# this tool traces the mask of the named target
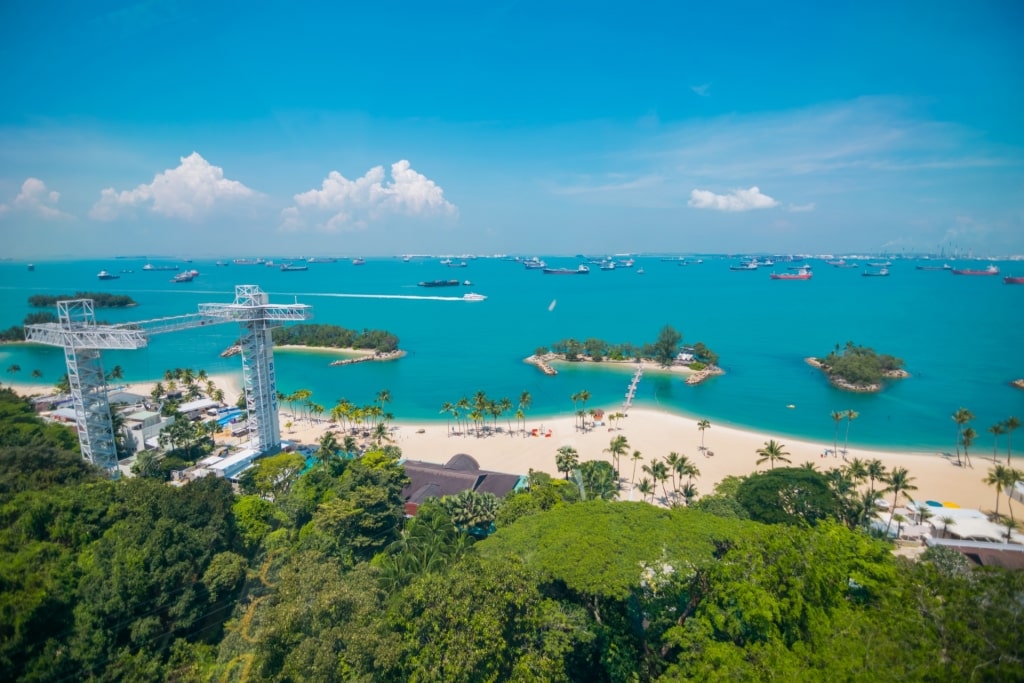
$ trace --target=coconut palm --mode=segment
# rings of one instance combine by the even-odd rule
[[[452,403],[447,401],[442,404],[441,408],[440,413],[447,415],[447,435],[450,436],[451,428],[451,415],[453,407]]]
[[[325,468],[328,466],[330,461],[336,454],[340,447],[334,432],[329,430],[323,434],[319,440],[319,446],[315,454],[315,456]]]
[[[784,450],[784,444],[778,443],[774,440],[769,440],[764,446],[756,451],[758,455],[762,456],[755,463],[759,465],[766,461],[770,462],[771,469],[773,469],[775,460],[786,463],[792,462],[786,457],[790,454]]]
[[[854,482],[859,483],[868,478],[868,468],[867,463],[859,458],[854,458],[847,464],[846,471],[848,475]]]
[[[1011,492],[1015,489],[1018,482],[1024,480],[1024,473],[1015,468],[1010,468],[1006,476],[1006,486]],[[1011,521],[1015,522],[1012,503],[1013,499],[1013,495],[1008,495],[1008,505]]]
[[[525,415],[532,403],[532,399],[531,394],[527,391],[523,391],[519,397],[518,406],[523,415],[523,429],[524,437],[526,432],[525,425]]]
[[[977,435],[975,431],[972,427],[968,426],[962,431],[961,438],[961,442],[964,448],[965,461],[969,467],[973,468],[973,465],[970,460],[968,450],[973,443]]]
[[[938,519],[943,523],[942,538],[948,538],[948,527],[956,524],[956,519],[950,516],[943,516]]]
[[[900,494],[912,502],[913,499],[908,492],[917,490],[917,486],[912,483],[914,478],[909,476],[907,468],[897,467],[889,474],[887,481],[888,485],[884,492],[892,492],[894,497],[891,509],[889,521],[886,528],[886,535],[888,535]]]
[[[664,462],[656,459],[649,463],[642,466],[642,470],[650,475],[655,484],[660,483],[662,484],[663,497],[667,500],[668,496],[665,484],[669,478],[668,468]],[[652,499],[653,502],[653,494]]]
[[[41,370],[37,369],[33,369],[31,372],[31,377],[35,379],[38,379],[42,377],[42,373]]]
[[[830,415],[834,422],[834,443],[833,454],[838,453],[838,431],[840,422],[844,417],[846,413],[839,411],[832,411]]]
[[[376,395],[375,401],[379,404],[382,414],[384,410],[384,406],[392,401],[392,398],[389,389],[381,389]]]
[[[999,514],[998,508],[1000,496],[1007,485],[1010,477],[1010,468],[996,463],[989,471],[983,483],[996,488],[996,499],[995,514],[997,518]]]
[[[376,443],[379,449],[385,440],[389,442],[393,441],[386,423],[384,422],[378,422],[374,427],[372,438]]]
[[[619,463],[620,457],[624,455],[628,452],[629,446],[628,441],[624,435],[618,435],[611,440],[608,448],[602,451],[610,454],[614,462],[616,477],[619,477]]]
[[[1004,424],[1000,422],[993,425],[986,430],[993,435],[993,462],[995,462],[998,456],[998,437],[1007,432]]]
[[[462,415],[466,416],[468,422],[471,405],[467,397],[464,396],[457,401],[456,406]],[[468,436],[468,426],[465,428],[459,427],[464,436]],[[456,418],[457,423],[458,425],[458,418]]]
[[[513,431],[511,427],[511,410],[513,405],[511,399],[507,397],[502,397],[499,402],[499,406],[502,414],[509,413],[509,418],[507,419],[508,431],[511,436]]]
[[[867,463],[867,474],[869,481],[869,488],[870,492],[875,493],[874,485],[876,481],[883,482],[887,476],[887,472],[885,467],[881,460],[877,459],[873,459]]]
[[[644,502],[646,499],[649,494],[653,500],[655,492],[655,487],[651,480],[645,477],[636,484],[636,490],[642,494]]]
[[[957,431],[958,431],[956,444],[957,460],[958,465],[961,465],[960,452],[959,448],[962,441],[963,428],[970,420],[974,419],[974,415],[967,409],[961,406],[951,417],[957,425]]]
[[[1017,417],[1011,416],[1003,423],[1007,436],[1007,464],[1009,467],[1012,448],[1012,433],[1021,425],[1021,421]]]
[[[858,412],[851,409],[845,412],[845,416],[847,421],[847,425],[844,443],[844,447],[843,452],[846,453],[848,449],[848,443],[850,427],[851,422],[859,416]]]
[[[705,430],[711,427],[711,423],[707,419],[703,419],[697,422],[697,426],[701,434],[701,443],[700,450],[702,451],[706,450],[704,444],[704,434]]]
[[[665,463],[671,475],[673,491],[673,495],[678,492],[678,484],[676,480],[676,476],[680,459],[685,457],[676,452],[670,452],[665,458]]]
[[[564,472],[566,481],[569,477],[569,473],[577,467],[579,462],[578,452],[571,446],[562,446],[557,451],[555,459],[556,463],[556,468],[558,472]]]
[[[695,485],[691,483],[687,483],[681,489],[680,493],[683,498],[684,502],[687,507],[691,505],[698,495],[698,491]]]
[[[631,477],[631,483],[635,481],[635,473],[636,467],[638,462],[643,459],[642,453],[638,450],[634,450],[631,456],[632,461],[634,462],[633,471]]]

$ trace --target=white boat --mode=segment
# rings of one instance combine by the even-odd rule
[[[482,295],[477,293],[467,293],[462,296],[464,301],[470,301],[474,302],[479,301],[483,301],[487,299],[486,295]]]

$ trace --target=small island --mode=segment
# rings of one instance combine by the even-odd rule
[[[562,340],[547,347],[539,347],[524,362],[534,365],[547,375],[556,375],[557,371],[551,364],[557,362],[580,363],[602,363],[612,365],[631,365],[642,364],[653,369],[680,372],[687,375],[687,384],[697,384],[712,376],[722,374],[722,369],[718,366],[719,356],[701,341],[689,346],[681,346],[682,334],[666,324],[655,342],[637,346],[629,343],[613,344],[597,338],[589,338],[581,342],[573,338]]]
[[[100,292],[77,292],[73,295],[33,295],[28,298],[28,304],[35,308],[48,308],[56,306],[58,301],[78,299],[92,299],[96,308],[122,308],[133,307],[139,305],[132,298],[126,295],[118,295]]]
[[[313,349],[326,349],[350,352],[352,357],[334,360],[328,365],[337,366],[372,361],[385,361],[399,359],[406,353],[398,348],[399,338],[386,330],[367,330],[357,331],[334,325],[318,324],[300,324],[285,328],[275,328],[271,335],[276,347],[303,347]],[[235,348],[231,347],[226,354]]]
[[[910,376],[903,368],[904,360],[887,354],[879,354],[869,347],[855,345],[851,342],[847,342],[846,346],[842,348],[837,344],[834,350],[823,358],[810,357],[805,359],[808,364],[821,370],[826,374],[833,386],[843,390],[866,393],[879,392],[883,387],[883,381],[887,379],[902,379]]]

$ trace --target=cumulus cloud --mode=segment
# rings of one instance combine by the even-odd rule
[[[60,196],[58,192],[48,189],[43,181],[33,177],[28,177],[23,183],[19,193],[10,204],[0,204],[0,215],[15,211],[25,212],[47,219],[61,219],[72,218],[69,214],[55,208]]]
[[[716,194],[708,190],[695,189],[691,191],[691,195],[688,205],[695,208],[735,212],[776,207],[780,203],[773,198],[762,193],[756,185],[748,189],[737,189],[725,194]]]
[[[114,220],[123,210],[147,205],[153,213],[191,220],[222,202],[250,198],[257,194],[240,182],[225,178],[222,168],[212,165],[195,151],[189,157],[181,157],[179,166],[156,175],[151,184],[142,184],[131,190],[117,191],[112,188],[102,189],[100,201],[96,203],[90,212],[90,216],[99,220]]]
[[[350,180],[334,170],[323,181],[320,189],[314,189],[294,195],[295,205],[282,211],[281,229],[286,230],[304,229],[310,219],[327,231],[363,230],[372,222],[394,215],[417,216],[457,216],[458,209],[444,198],[443,189],[430,179],[414,170],[406,159],[392,164],[389,181],[382,165],[372,168],[359,178]]]

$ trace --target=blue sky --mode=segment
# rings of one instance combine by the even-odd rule
[[[1024,254],[1024,4],[1013,2],[667,3],[577,2],[302,4],[278,2],[10,2],[0,4],[0,231],[9,258],[154,254],[191,256],[388,255],[400,253],[827,252],[971,250],[980,254]]]

